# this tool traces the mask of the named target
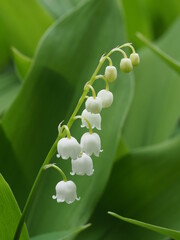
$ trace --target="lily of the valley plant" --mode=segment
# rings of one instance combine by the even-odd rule
[[[120,70],[125,73],[128,73],[132,71],[133,67],[138,65],[140,60],[138,55],[133,47],[129,42],[113,49],[107,54],[101,57],[98,65],[89,81],[85,84],[83,93],[79,100],[75,109],[66,125],[59,124],[58,129],[59,134],[57,138],[50,150],[44,162],[39,171],[25,206],[18,226],[14,238],[15,240],[19,239],[21,232],[24,223],[36,190],[43,171],[50,168],[54,168],[61,174],[62,180],[57,183],[55,188],[56,194],[52,198],[57,200],[58,203],[66,202],[66,203],[70,204],[80,199],[77,194],[77,189],[76,185],[72,180],[68,180],[62,169],[55,164],[50,164],[50,161],[57,149],[57,157],[64,160],[72,159],[71,160],[72,169],[70,171],[72,175],[79,175],[81,176],[86,175],[90,176],[94,173],[92,156],[95,155],[97,158],[101,152],[101,140],[97,132],[94,132],[94,129],[101,130],[101,111],[105,108],[109,108],[113,102],[113,93],[109,89],[109,84],[113,83],[117,78],[117,70],[110,57],[113,52],[120,52],[123,56],[120,62]],[[88,128],[81,138],[80,143],[76,140],[75,136],[71,136],[70,130],[75,120],[81,119],[81,127]],[[100,90],[97,94],[93,86],[94,82],[101,79],[105,82],[105,89]],[[107,59],[109,64],[106,68],[104,74],[99,74],[100,69]],[[128,58],[123,48],[128,47],[133,51]],[[85,101],[85,108],[80,115],[77,115],[80,108]],[[89,92],[93,94],[90,97]]]

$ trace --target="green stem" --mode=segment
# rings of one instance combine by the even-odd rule
[[[109,84],[107,79],[105,79],[106,86],[106,90],[109,91]]]
[[[132,43],[127,43],[122,45],[121,44],[120,48],[127,47],[131,48],[132,52],[132,53],[136,53],[134,47],[130,44]]]
[[[61,175],[65,183],[66,181],[67,183],[67,178],[65,174],[62,170],[62,169],[57,166],[54,164],[48,164],[44,166],[44,170],[51,168],[53,168],[58,171]]]
[[[96,79],[103,79],[105,82],[106,86],[106,90],[109,91],[109,85],[108,81],[105,77],[104,75],[98,75],[97,74]]]
[[[76,117],[75,115],[74,120],[78,119],[82,119],[85,120],[88,125],[90,135],[91,134],[93,133],[92,127],[90,123],[86,117],[79,115],[77,116]]]
[[[116,52],[121,52],[123,54],[124,58],[127,58],[127,56],[125,52],[121,49],[120,48],[116,48],[111,51]]]
[[[112,61],[110,57],[107,57],[107,59],[109,62],[109,66],[112,66],[113,65]]]
[[[65,130],[66,134],[69,139],[71,138],[71,134],[69,129],[67,125],[63,125],[61,129],[60,135],[63,131],[63,128]]]
[[[93,98],[95,99],[96,97],[96,93],[93,87],[89,84],[88,84],[84,87],[90,89],[91,89]]]
[[[51,148],[47,155],[47,156],[38,173],[36,178],[29,195],[24,208],[19,222],[14,236],[14,240],[19,240],[23,226],[27,216],[30,209],[30,207],[34,197],[40,181],[42,177],[44,168],[45,165],[49,164],[49,163],[56,151],[58,141],[63,137],[65,136],[65,131],[63,131],[57,138]],[[79,100],[74,111],[71,116],[67,124],[67,127],[70,129],[74,121],[74,118],[79,110],[84,101],[89,90],[89,88],[85,88],[82,95]],[[100,61],[98,65],[93,74],[88,82],[89,85],[92,85],[94,82],[98,73],[106,59],[116,50],[112,49],[106,56],[101,57]]]

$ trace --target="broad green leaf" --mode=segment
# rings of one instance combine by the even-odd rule
[[[24,80],[32,63],[32,59],[31,59],[20,52],[15,48],[13,47],[12,49],[14,60],[16,72],[19,77],[22,81]]]
[[[151,22],[149,18],[149,14],[147,14],[148,9],[147,8],[147,1],[139,0],[132,0],[134,1],[128,0],[121,0],[123,1],[117,0],[122,3],[124,11],[124,15],[126,23],[126,27],[129,41],[138,46],[141,45],[137,39],[135,35],[135,34],[137,31],[141,32],[149,38],[152,38],[153,34],[152,29]]]
[[[47,0],[38,0],[38,2],[44,6],[53,16],[57,18],[62,16],[73,9],[75,7],[79,4],[83,2],[83,1],[85,2],[86,0],[65,0],[67,1],[61,0],[54,0],[53,3],[51,1]]]
[[[147,0],[146,3],[146,13],[149,18],[150,22],[151,22],[154,38],[156,38],[163,34],[173,22],[174,21],[179,17],[180,7],[180,2],[177,0],[172,0],[171,2],[167,1],[162,2],[154,0]],[[167,8],[168,10],[168,15],[167,12]],[[140,1],[143,2],[143,0]]]
[[[16,201],[11,190],[9,186],[2,176],[0,173],[0,175],[0,222],[0,239],[4,240],[8,240],[13,239],[14,234],[20,217],[21,215],[21,213],[18,206]],[[20,240],[27,240],[29,239],[26,227],[24,227],[21,235]]]
[[[161,227],[139,221],[132,219],[123,217],[117,214],[112,212],[107,212],[114,217],[124,221],[141,227],[154,231],[163,235],[165,235],[177,240],[180,239],[180,231],[178,231],[166,228]]]
[[[0,71],[1,71],[8,61],[9,55],[7,44],[6,39],[5,29],[3,28],[3,24],[1,20],[1,16],[0,19],[0,54],[1,52],[0,57]]]
[[[127,155],[115,163],[108,183],[106,189],[99,202],[90,221],[93,227],[86,232],[87,239],[83,233],[77,237],[78,240],[85,239],[90,240],[88,239],[98,240],[103,238],[104,240],[117,239],[124,239],[129,240],[134,239],[145,240],[161,240],[165,238],[162,235],[121,222],[111,218],[107,213],[109,210],[120,213],[122,215],[158,226],[162,226],[166,228],[175,229],[180,229],[180,208],[179,210],[180,193],[179,189],[180,183],[180,176],[179,174],[180,164],[179,160],[180,156],[180,136],[176,136],[175,138],[154,146],[137,149]]]
[[[75,105],[79,98],[85,83],[90,77],[97,65],[102,54],[108,51],[119,44],[124,43],[124,30],[123,23],[119,6],[116,1],[103,0],[99,1],[94,0],[80,6],[72,12],[56,22],[46,33],[41,41],[31,70],[18,97],[8,113],[4,118],[2,124],[4,132],[10,141],[15,152],[20,166],[28,180],[29,184],[32,184],[38,170],[54,140],[57,134],[57,127],[60,121],[67,118],[72,112]],[[39,187],[34,204],[31,210],[29,218],[29,228],[32,235],[39,234],[50,231],[61,231],[66,229],[70,229],[83,224],[87,221],[99,198],[108,179],[120,137],[122,127],[124,122],[132,99],[133,89],[133,79],[131,75],[126,75],[119,72],[118,80],[110,87],[114,95],[114,102],[112,108],[104,111],[102,115],[103,121],[101,137],[104,151],[99,159],[94,159],[95,174],[92,178],[88,177],[81,178],[75,177],[72,179],[76,182],[78,189],[78,193],[81,197],[81,203],[77,202],[71,205],[58,204],[50,198],[54,193],[54,188],[59,178],[53,171],[47,172],[44,179]],[[80,130],[80,123],[77,123],[72,130],[72,134],[79,139],[84,130]],[[67,174],[70,172],[70,161],[59,161]],[[120,56],[118,54],[113,57],[113,63],[119,65]],[[101,80],[101,84],[97,84],[94,88],[104,87],[104,82]]]
[[[86,224],[88,225],[85,225],[81,227],[71,230],[67,231],[59,232],[50,233],[37,236],[31,238],[31,240],[68,240],[73,237],[77,234],[85,230],[89,227],[90,227],[91,224]]]
[[[179,15],[180,9],[180,3],[178,0],[166,1],[163,2],[154,0],[133,0],[135,1],[127,0],[123,0],[122,2],[124,10],[124,16],[126,21],[126,25],[128,36],[129,41],[134,43],[134,44],[138,46],[142,46],[141,42],[138,41],[136,37],[136,32],[139,31],[141,32],[150,39],[155,39],[159,38],[176,19]],[[167,11],[168,8],[168,13]]]
[[[18,165],[18,160],[15,153],[13,148],[12,147],[11,143],[5,134],[3,130],[1,124],[0,126],[0,141],[1,145],[0,152],[0,169],[1,173],[9,184],[13,190],[16,194],[16,199],[19,205],[22,206],[24,202],[22,196],[21,198],[23,192],[23,195],[27,195],[29,190],[27,178],[22,170],[20,165]]]
[[[126,122],[123,134],[124,139],[128,146],[132,148],[154,144],[158,143],[170,137],[174,130],[178,121],[180,113],[179,104],[180,106],[180,78],[178,74],[165,63],[160,58],[150,51],[146,49],[139,52],[141,58],[141,62],[138,68],[135,69],[135,78],[136,80],[134,100]],[[180,61],[180,57],[179,53],[180,47],[177,34],[180,27],[180,20],[179,18],[171,28],[160,40],[157,45],[169,55],[171,55],[175,60]]]
[[[10,56],[10,47],[13,46],[15,47],[26,55],[32,57],[37,44],[41,36],[47,28],[52,22],[52,18],[45,12],[35,0],[28,1],[20,0],[15,0],[17,1],[11,0],[0,0],[0,7],[1,11],[0,22],[0,26],[2,26],[1,31],[5,33],[5,44],[0,47],[8,50]]]
[[[4,73],[0,74],[0,118],[5,113],[14,100],[18,93],[20,89],[21,85],[19,81],[12,70],[13,69],[9,69]]]
[[[129,150],[123,139],[124,138],[121,138],[119,144],[117,148],[116,157],[115,155],[115,160],[118,160],[129,153]]]

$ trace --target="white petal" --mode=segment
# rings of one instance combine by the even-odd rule
[[[95,127],[99,130],[101,130],[101,118],[100,114],[96,114],[89,112],[85,109],[84,109],[82,113],[82,117],[83,117],[87,119],[90,123],[93,129]],[[85,127],[89,128],[87,122],[82,118],[82,123],[81,127]]]
[[[100,91],[99,91],[97,96],[102,100],[102,106],[103,108],[107,108],[111,106],[113,102],[113,94],[111,92],[104,89]]]
[[[85,107],[86,105],[86,110],[89,112],[96,114],[101,112],[102,108],[102,102],[100,98],[96,97],[97,98],[90,97],[86,100]]]
[[[57,147],[58,152],[61,157],[66,160],[67,159],[70,157],[74,159],[76,159],[79,155],[81,151],[81,147],[80,145],[74,137],[70,137],[72,138],[63,138],[59,140]]]
[[[81,157],[80,157],[75,160],[73,160],[71,161],[72,165],[72,173],[74,173],[78,175],[85,175],[85,174],[89,175],[89,176],[93,174],[93,163],[91,157],[84,153],[83,153]]]
[[[96,133],[91,133],[93,134],[87,133],[85,133],[81,138],[81,145],[83,152],[84,152],[88,155],[90,156],[94,153],[97,157],[98,156],[101,148],[101,143],[99,135]]]
[[[53,195],[53,199],[57,199],[58,204],[59,202],[63,202],[65,201],[69,204],[73,202],[77,199],[76,188],[76,186],[74,182],[70,181],[64,182],[66,181],[60,181],[56,186],[56,195],[57,196]]]
[[[71,181],[67,181],[66,184],[66,190],[65,197],[65,201],[69,204],[75,201],[77,197],[76,191],[76,187],[75,183]]]

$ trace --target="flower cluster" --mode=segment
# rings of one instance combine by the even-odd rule
[[[138,55],[131,44],[128,43],[113,49],[106,55],[103,55],[100,60],[99,64],[96,70],[89,81],[85,85],[83,95],[82,95],[74,112],[67,125],[61,126],[61,123],[58,128],[59,132],[59,139],[57,145],[57,157],[66,160],[70,158],[72,168],[71,175],[85,175],[90,176],[94,173],[92,155],[99,157],[99,154],[102,152],[101,147],[101,140],[98,133],[94,132],[93,133],[94,129],[101,130],[101,116],[100,114],[103,108],[108,108],[112,105],[113,101],[113,93],[109,89],[109,83],[113,83],[117,78],[117,70],[115,66],[113,66],[110,56],[113,52],[119,52],[123,54],[123,57],[120,62],[120,70],[125,73],[132,71],[133,67],[138,65],[140,60]],[[57,183],[55,190],[56,190],[56,195],[53,196],[53,199],[56,199],[58,203],[66,201],[69,204],[79,199],[77,196],[75,183],[72,181],[68,181],[65,175],[61,169],[56,166],[54,167],[59,170],[63,178],[63,180]],[[75,137],[71,136],[70,129],[73,123],[77,119],[81,119],[81,127],[87,128],[88,131],[83,134],[80,140],[80,144]],[[96,79],[104,79],[107,88],[101,90],[96,94],[95,90],[92,85]],[[105,60],[109,60],[109,65],[105,69],[104,75],[98,75],[98,72],[105,61]],[[121,48],[128,47],[132,48],[132,53],[129,59],[126,54]],[[85,104],[85,108],[80,115],[76,115],[84,100],[86,100]],[[88,94],[89,90],[91,90],[92,94],[90,97]]]

